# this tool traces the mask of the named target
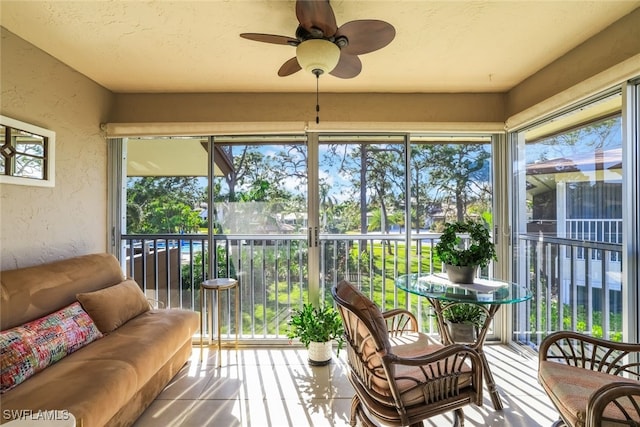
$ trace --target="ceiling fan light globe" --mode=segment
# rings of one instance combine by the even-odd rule
[[[296,49],[296,55],[299,65],[306,71],[317,75],[331,72],[336,66],[340,58],[340,48],[330,41],[322,39],[310,39],[300,43]]]

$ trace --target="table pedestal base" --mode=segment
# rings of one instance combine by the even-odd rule
[[[485,321],[480,329],[475,342],[468,345],[477,351],[481,359],[482,363],[484,381],[492,401],[493,406],[497,410],[503,410],[503,405],[500,397],[483,348],[487,332],[495,314],[501,305],[498,304],[492,304],[487,307],[483,305],[479,305],[486,313]],[[433,307],[435,311],[442,342],[446,345],[454,343],[452,339],[448,328],[444,320],[443,311],[451,305],[462,304],[457,302],[444,302],[434,298],[425,297]]]

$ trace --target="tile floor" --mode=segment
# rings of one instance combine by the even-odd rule
[[[352,388],[346,376],[347,370],[344,350],[329,366],[311,368],[306,362],[306,350],[292,347],[278,348],[248,348],[237,350],[223,350],[222,368],[216,366],[217,354],[215,350],[205,351],[204,363],[199,362],[199,347],[194,347],[192,358],[138,420],[134,427],[178,426],[251,427],[294,427],[348,426]],[[485,348],[504,406],[504,411],[495,411],[486,392],[483,407],[469,407],[465,409],[465,426],[527,427],[550,426],[557,418],[556,412],[538,384],[536,378],[537,359],[507,346],[488,344]],[[425,427],[452,426],[452,415],[442,415],[425,422]]]

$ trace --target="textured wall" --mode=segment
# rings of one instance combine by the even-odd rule
[[[106,250],[107,176],[106,142],[100,133],[99,124],[105,120],[113,96],[110,92],[1,27],[0,109],[2,115],[56,131],[56,172],[54,188],[33,187],[18,185],[0,184],[0,237],[1,269],[11,269]]]

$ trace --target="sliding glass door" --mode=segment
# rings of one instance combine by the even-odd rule
[[[241,303],[241,336],[246,339],[286,339],[288,321],[291,310],[307,302],[310,282],[309,260],[308,173],[308,149],[305,136],[217,136],[212,138],[218,155],[227,157],[232,167],[228,174],[213,177],[209,215],[214,251],[212,261],[217,268],[213,275],[235,277],[240,281]]]
[[[574,330],[609,339],[621,340],[624,332],[623,315],[623,280],[622,245],[627,226],[623,220],[624,199],[623,188],[626,176],[623,160],[622,96],[619,90],[594,98],[518,132],[514,137],[517,156],[514,168],[517,199],[514,221],[514,269],[517,281],[530,287],[534,294],[533,300],[515,312],[515,335],[519,340],[536,345],[547,334],[556,330]]]
[[[310,133],[306,135],[271,135],[133,138],[113,143],[122,147],[122,225],[115,235],[127,273],[140,283],[149,297],[160,300],[166,307],[199,308],[199,283],[209,277],[234,277],[240,281],[241,325],[234,325],[235,306],[226,294],[222,293],[222,333],[231,336],[237,326],[244,340],[285,341],[290,310],[306,302],[333,304],[329,289],[344,278],[356,284],[384,310],[405,306],[417,314],[425,331],[437,333],[428,304],[395,288],[395,280],[403,274],[441,272],[441,265],[432,250],[444,222],[471,218],[486,223],[491,230],[494,223],[491,161],[492,135],[332,134]]]
[[[320,270],[321,292],[328,300],[329,288],[344,278],[354,283],[384,310],[400,307],[409,309],[418,315],[423,330],[437,333],[428,305],[420,299],[399,291],[394,284],[400,276],[412,273],[426,274],[441,271],[441,264],[432,252],[444,223],[471,219],[485,223],[488,229],[493,230],[492,135],[468,135],[354,134],[350,135],[319,135],[318,215],[320,234]],[[491,269],[487,269],[483,274],[491,276]]]
[[[407,273],[406,260],[405,196],[406,192],[405,135],[354,134],[350,135],[319,135],[318,176],[318,214],[320,237],[320,274],[321,294],[330,297],[329,289],[342,279],[346,279],[357,285],[385,310],[398,305],[398,294],[394,284],[394,277]]]

